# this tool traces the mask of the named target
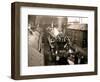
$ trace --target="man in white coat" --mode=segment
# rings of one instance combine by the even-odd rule
[[[42,49],[42,32],[40,27],[38,25],[34,31],[30,28],[28,30],[28,66],[43,66],[44,64],[44,57]]]

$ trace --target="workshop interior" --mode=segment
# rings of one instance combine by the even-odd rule
[[[87,53],[88,45],[88,19],[87,17],[83,17],[67,16],[58,16],[40,15],[28,15],[28,23],[27,27],[28,33],[28,66],[44,66],[61,65],[73,65],[88,64],[88,51]]]

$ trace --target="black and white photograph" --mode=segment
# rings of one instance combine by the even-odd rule
[[[30,79],[41,78],[62,77],[76,76],[91,75],[97,75],[97,24],[97,7],[89,6],[68,5],[47,4],[37,3],[14,2],[13,4],[12,2],[12,26],[11,31],[12,43],[11,68],[12,79]]]
[[[60,65],[70,65],[87,64],[88,62],[88,55],[87,51],[88,45],[88,17],[84,17],[68,16],[56,16],[38,15],[28,15],[28,29],[27,27],[28,33],[28,66],[43,66]]]

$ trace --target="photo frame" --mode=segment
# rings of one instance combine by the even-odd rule
[[[97,24],[97,7],[85,6],[68,5],[54,4],[33,3],[20,2],[15,2],[11,4],[11,78],[16,80],[27,79],[43,78],[64,77],[74,76],[93,75],[97,75]]]

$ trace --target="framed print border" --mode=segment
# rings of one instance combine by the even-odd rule
[[[15,2],[11,4],[11,78],[16,80],[27,79],[43,78],[47,78],[60,77],[78,76],[89,75],[96,75],[97,73],[97,40],[98,42],[97,37],[98,37],[97,32],[98,31],[97,28],[97,7],[85,6],[68,5],[49,4],[35,3],[31,3],[19,2]],[[85,72],[69,73],[60,73],[48,74],[32,75],[20,75],[20,51],[21,53],[20,48],[20,44],[21,46],[20,40],[21,36],[21,32],[20,27],[21,29],[21,25],[20,21],[21,23],[20,17],[21,19],[20,11],[21,13],[20,8],[22,7],[31,7],[46,8],[50,8],[54,9],[52,8],[59,9],[66,9],[81,10],[86,10],[90,11],[90,10],[94,11],[94,56],[95,54],[94,59],[94,71],[92,72]]]

